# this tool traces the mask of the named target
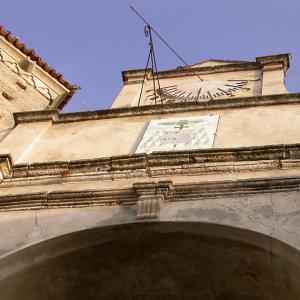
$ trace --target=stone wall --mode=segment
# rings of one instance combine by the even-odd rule
[[[299,110],[299,94],[291,94],[289,95],[277,95],[242,98],[227,100],[215,100],[208,103],[181,103],[177,105],[167,105],[163,108],[152,106],[148,106],[125,109],[114,109],[106,111],[66,114],[59,115],[55,112],[42,112],[31,114],[22,114],[16,115],[17,126],[0,144],[0,154],[11,154],[14,163],[25,163],[55,161],[65,161],[83,159],[89,159],[119,155],[126,155],[134,153],[141,139],[150,120],[157,119],[164,119],[178,117],[204,116],[212,114],[219,114],[219,120],[213,148],[234,148],[280,144],[300,143],[300,131],[296,129],[300,127]]]

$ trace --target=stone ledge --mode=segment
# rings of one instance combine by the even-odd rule
[[[230,63],[223,65],[210,66],[202,67],[185,67],[164,71],[157,72],[160,79],[167,78],[177,77],[182,76],[190,76],[195,74],[195,72],[200,75],[206,74],[210,74],[224,72],[229,72],[249,70],[258,70],[265,65],[271,64],[280,64],[286,71],[289,67],[289,63],[291,55],[288,53],[284,54],[280,54],[267,56],[257,57],[255,62],[242,61],[238,62]],[[135,70],[128,70],[122,72],[122,77],[124,84],[129,84],[138,82],[142,82],[145,71],[144,69],[139,69]]]
[[[287,192],[292,191],[300,191],[300,177],[274,177],[276,178],[252,179],[231,181],[209,182],[192,184],[176,185],[176,192],[172,198],[172,201],[183,201],[200,200],[208,198],[213,198],[227,196],[231,197],[242,196],[265,193]]]
[[[97,159],[38,163],[13,165],[9,156],[2,156],[3,180],[0,187],[7,187],[27,185],[59,183],[66,182],[74,182],[92,180],[109,180],[135,178],[143,178],[166,176],[195,175],[215,174],[245,172],[252,172],[264,170],[285,169],[300,168],[300,144],[293,144],[289,145],[272,145],[226,149],[193,150],[189,151],[157,152],[150,154],[138,154],[101,158]]]
[[[12,159],[10,155],[0,155],[0,183],[1,185],[1,181],[5,178],[7,178],[11,177],[13,171],[12,170],[13,166]]]
[[[300,144],[293,144],[283,145],[271,145],[251,147],[210,149],[198,150],[156,152],[149,154],[138,154],[117,156],[95,159],[77,160],[66,162],[63,161],[27,164],[19,164],[12,166],[13,177],[41,176],[63,174],[67,176],[73,173],[98,172],[106,172],[145,169],[151,167],[176,166],[225,162],[244,162],[248,161],[254,163],[259,163],[259,161],[286,160],[296,160],[300,159]]]
[[[48,192],[19,194],[0,196],[0,211],[37,210],[41,209],[66,208],[73,208],[99,206],[124,205],[136,205],[138,201],[142,201],[141,205],[138,212],[138,217],[147,218],[157,217],[159,212],[160,204],[158,206],[158,201],[170,202],[179,201],[191,201],[221,197],[227,197],[244,196],[256,194],[295,191],[300,192],[300,177],[284,177],[279,178],[269,178],[226,181],[203,182],[172,185],[172,181],[151,182],[137,183],[131,187],[113,190],[93,190],[71,191]],[[151,208],[154,204],[155,211],[148,210],[147,205],[143,202],[150,199]]]
[[[159,79],[172,78],[186,76],[195,76],[195,72],[199,75],[212,74],[217,73],[232,72],[254,70],[260,70],[261,65],[255,62],[240,62],[242,63],[237,63],[225,65],[210,66],[202,67],[195,67],[189,68],[185,67],[181,68],[158,72]],[[126,85],[142,82],[144,77],[145,69],[138,69],[136,70],[131,70],[123,71],[122,74],[123,83]],[[152,78],[151,73],[149,68],[147,71],[149,78]]]
[[[22,112],[14,113],[15,126],[24,123],[48,121],[52,121],[54,124],[59,123],[63,123],[84,121],[105,119],[127,117],[141,116],[157,114],[169,114],[182,112],[203,111],[245,108],[249,107],[290,104],[300,104],[300,93],[293,93],[291,94],[281,94],[260,96],[244,97],[228,99],[211,100],[203,102],[191,102],[157,105],[149,105],[124,108],[117,108],[105,110],[83,112],[59,114],[57,110],[26,112]]]

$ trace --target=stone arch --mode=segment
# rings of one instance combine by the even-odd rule
[[[83,230],[53,238],[36,244],[0,259],[0,297],[7,300],[30,299],[188,299],[226,299],[230,300],[249,299],[300,299],[300,252],[275,238],[255,232],[223,225],[195,222],[142,222],[128,224],[107,226]]]

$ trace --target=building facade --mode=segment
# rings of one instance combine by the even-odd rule
[[[300,299],[300,293],[300,179],[300,94],[287,92],[284,83],[291,56],[287,54],[258,57],[254,62],[210,60],[195,64],[188,68],[179,68],[158,73],[160,89],[154,90],[151,70],[123,71],[124,86],[109,110],[62,114],[58,110],[64,106],[78,88],[72,85],[1,27],[0,46],[0,97],[2,121],[0,135],[0,297],[6,299],[58,299]]]

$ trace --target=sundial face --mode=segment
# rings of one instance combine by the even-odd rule
[[[161,89],[156,89],[156,93],[154,96],[154,90],[150,89],[146,90],[147,98],[147,103],[166,103],[185,102],[204,101],[216,99],[221,98],[230,98],[236,96],[242,91],[246,92],[250,92],[253,86],[253,81],[258,81],[261,79],[230,79],[226,80],[222,79],[205,79],[201,80],[194,76],[192,80],[178,82],[178,84],[168,85],[163,85],[161,81]]]

